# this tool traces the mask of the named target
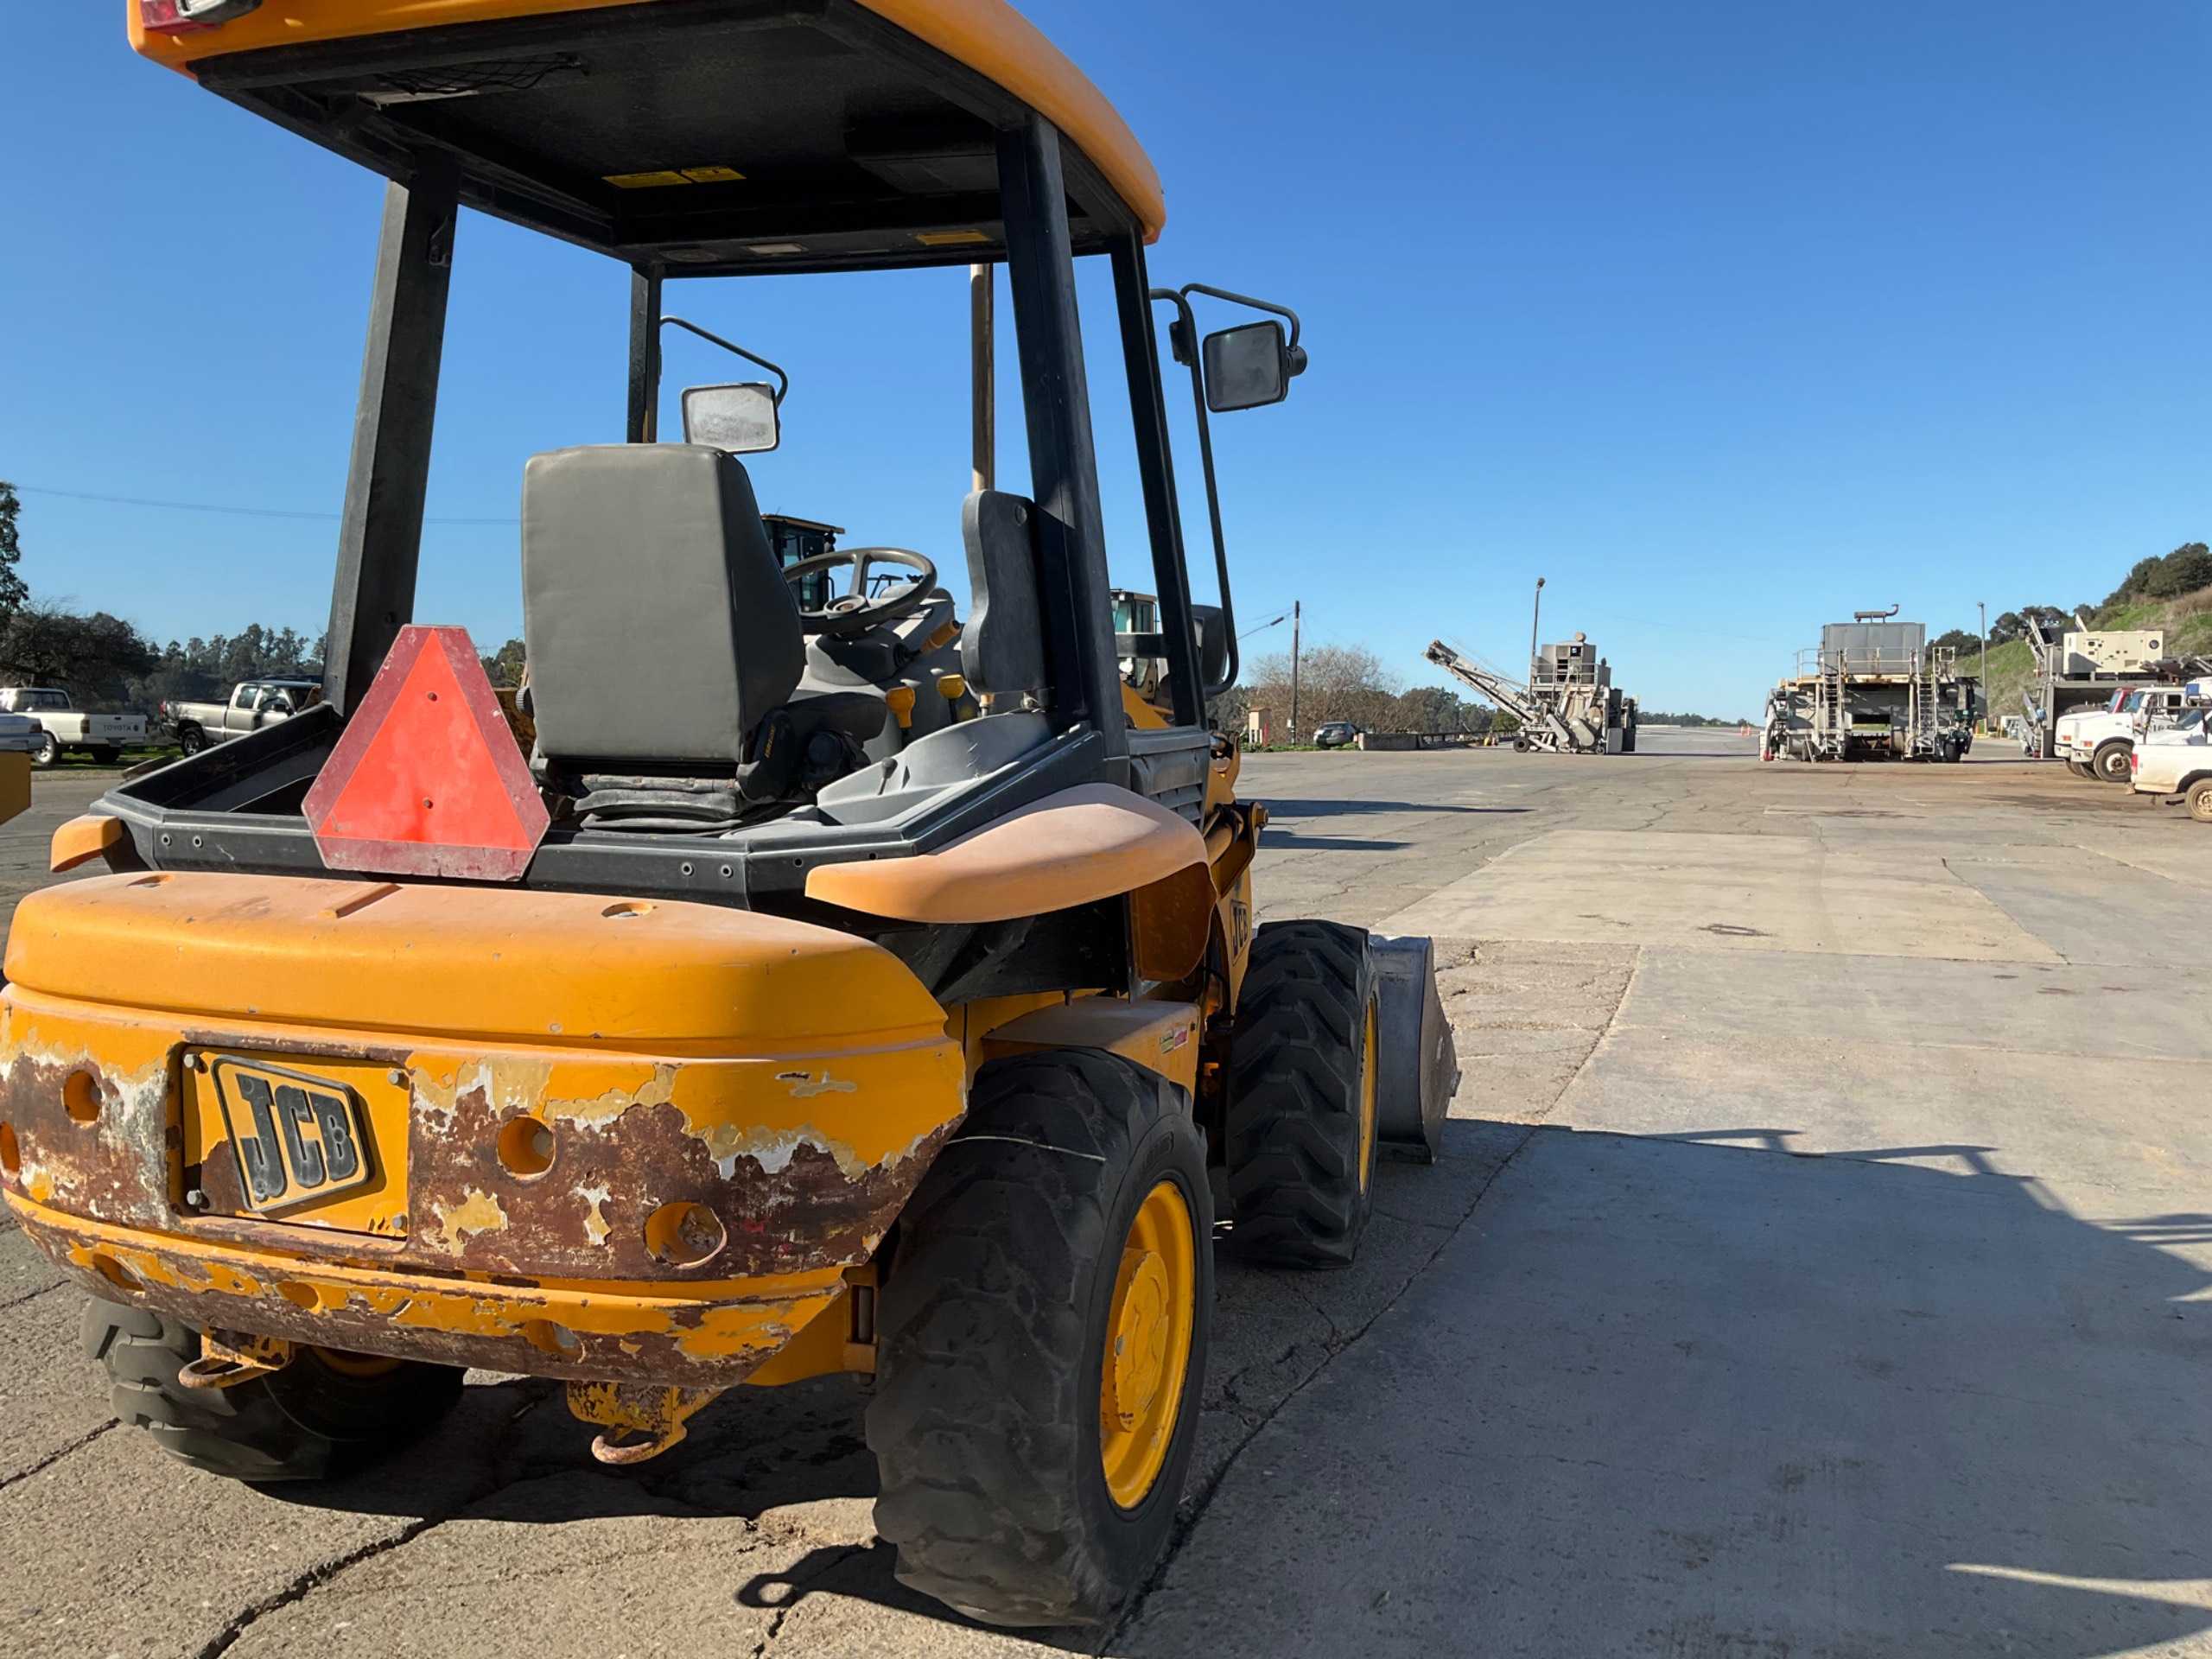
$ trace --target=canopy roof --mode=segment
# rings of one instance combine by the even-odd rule
[[[462,168],[464,199],[485,210],[669,274],[987,259],[1003,249],[995,134],[1033,109],[1068,139],[1071,231],[1080,251],[1133,224],[1150,241],[1165,222],[1160,181],[1128,128],[1084,74],[1004,0],[268,0],[231,21],[186,34],[148,33],[130,0],[132,46],[144,55],[194,75],[205,86],[391,176],[405,176],[425,152],[451,155]]]

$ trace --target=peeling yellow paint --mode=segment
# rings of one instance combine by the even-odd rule
[[[508,1225],[508,1217],[494,1196],[480,1189],[469,1188],[459,1206],[437,1206],[437,1224],[427,1232],[431,1241],[449,1248],[457,1248],[467,1237],[487,1232],[505,1231]]]
[[[589,1241],[594,1246],[603,1244],[613,1230],[605,1215],[604,1205],[611,1195],[609,1189],[603,1185],[596,1187],[578,1187],[575,1195],[588,1205],[583,1228]]]
[[[826,1069],[817,1081],[804,1072],[779,1074],[779,1077],[788,1079],[788,1091],[793,1099],[805,1099],[828,1093],[855,1093],[860,1086],[855,1081],[836,1079]]]

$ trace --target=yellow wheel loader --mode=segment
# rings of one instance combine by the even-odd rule
[[[1163,199],[1151,165],[1096,90],[1000,0],[130,0],[138,51],[388,179],[321,702],[292,719],[120,785],[54,837],[54,867],[106,868],[25,899],[9,938],[0,1024],[0,1188],[29,1237],[95,1296],[85,1329],[124,1419],[190,1463],[250,1481],[327,1475],[393,1448],[450,1405],[469,1366],[557,1379],[610,1464],[663,1452],[717,1393],[847,1371],[872,1378],[865,1422],[901,1579],[978,1618],[1016,1625],[1103,1620],[1143,1582],[1169,1534],[1200,1414],[1217,1234],[1262,1262],[1309,1266],[1351,1259],[1385,1143],[1429,1156],[1455,1072],[1423,945],[1303,921],[1254,929],[1251,865],[1265,812],[1235,798],[1237,756],[1206,719],[1236,671],[1226,563],[1213,511],[1219,607],[1191,601],[1154,317],[1190,384],[1212,496],[1208,416],[1281,400],[1305,359],[1287,311],[1198,338],[1190,289],[1148,286]],[[785,371],[664,306],[670,284],[969,266],[975,429],[993,419],[989,292],[1003,266],[1020,354],[1029,493],[999,491],[979,442],[976,487],[915,534],[960,537],[971,600],[964,624],[928,552],[827,545],[817,521],[763,518],[753,474],[780,441]],[[502,706],[464,634],[411,621],[449,272],[467,246],[463,206],[617,259],[632,272],[627,442],[537,455],[523,476],[520,565],[528,685]],[[1076,286],[1077,261],[1097,256],[1109,274],[1159,624],[1135,640],[1114,629]],[[683,442],[660,442],[662,348],[672,328],[738,353],[747,378],[683,393]],[[1120,658],[1158,664],[1136,694]]]

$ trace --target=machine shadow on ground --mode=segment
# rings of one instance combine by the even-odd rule
[[[1379,800],[1300,798],[1293,796],[1259,795],[1254,798],[1268,806],[1271,819],[1313,818],[1364,814],[1413,814],[1427,817],[1464,815],[1522,815],[1533,810],[1523,806],[1498,806]]]
[[[1306,851],[1319,850],[1355,853],[1392,853],[1403,851],[1414,843],[1399,840],[1343,837],[1326,835],[1300,835],[1294,831],[1279,830],[1272,823],[1262,831],[1262,847],[1269,851]]]
[[[1792,1129],[1763,1126],[1637,1138],[1538,1127],[1433,1261],[1364,1333],[1277,1403],[1107,1651],[1133,1659],[1193,1655],[1690,1652],[2009,1653],[2031,1632],[2035,1652],[2084,1658],[2212,1632],[2212,1616],[2184,1586],[2212,1577],[2211,1273],[2176,1252],[2212,1243],[2212,1212],[2090,1222],[2063,1210],[2032,1180],[1996,1173],[1986,1147],[1942,1145],[1792,1154]],[[874,1496],[874,1468],[860,1434],[864,1395],[845,1378],[725,1398],[665,1459],[621,1477],[592,1470],[581,1427],[550,1391],[517,1414],[503,1488],[472,1506],[474,1516],[541,1525],[614,1514],[761,1514]],[[730,1560],[732,1604],[802,1618],[840,1600],[957,1626],[967,1621],[895,1582],[893,1552],[859,1529],[767,1570]],[[404,1490],[408,1459],[385,1477],[284,1491],[306,1503],[353,1506]],[[1230,1274],[1216,1313],[1217,1338],[1258,1313],[1257,1281]],[[1302,1274],[1299,1289],[1327,1315],[1351,1279]],[[1024,1632],[1048,1649],[1099,1652],[1103,1632]],[[1507,1602],[1549,1621],[1484,1627],[1470,1609]],[[1793,1581],[1807,1560],[1848,1562],[1812,1591]],[[1455,1120],[1455,1145],[1521,1129]],[[1267,1560],[1233,1570],[1254,1528],[1268,1537]]]

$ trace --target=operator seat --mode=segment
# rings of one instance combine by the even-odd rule
[[[889,714],[883,694],[864,685],[801,683],[807,656],[796,604],[770,544],[746,468],[734,455],[702,445],[627,444],[572,448],[535,456],[525,466],[522,520],[524,623],[539,768],[592,792],[701,794],[743,805],[798,800],[861,762],[861,746],[881,733]],[[652,828],[673,827],[645,812]]]

